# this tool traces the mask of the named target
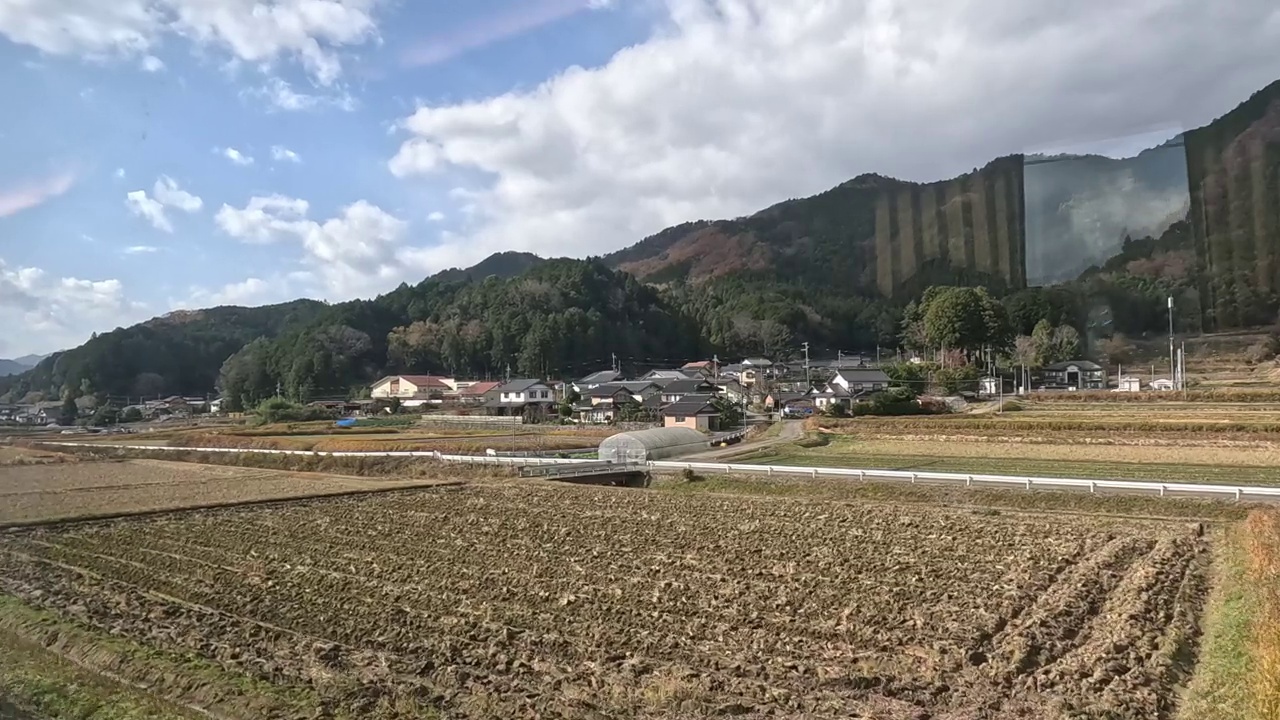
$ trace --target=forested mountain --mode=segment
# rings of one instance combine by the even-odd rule
[[[85,345],[44,358],[35,368],[19,376],[0,379],[0,392],[15,400],[35,391],[56,398],[64,388],[78,390],[86,380],[92,392],[127,397],[153,396],[175,394],[204,394],[211,391],[223,361],[256,337],[273,337],[290,327],[308,322],[326,308],[325,304],[307,299],[257,308],[223,307],[191,311],[179,311],[130,327],[93,336]]]
[[[1007,306],[1019,333],[1026,335],[1042,319],[1076,328],[1086,347],[1116,333],[1165,332],[1168,296],[1174,296],[1179,333],[1274,322],[1280,290],[1280,85],[1278,81],[1207,127],[1185,133],[1184,164],[1190,211],[1184,210],[1176,142],[1122,162],[1093,156],[1061,158],[1054,171],[1042,158],[1004,157],[951,180],[921,185],[867,173],[813,197],[785,201],[743,219],[685,222],[595,261],[545,260],[527,253],[499,253],[468,269],[452,269],[377,298],[331,305],[305,301],[254,309],[223,308],[175,314],[96,337],[78,348],[53,355],[19,377],[0,378],[0,392],[13,400],[33,391],[55,394],[80,388],[120,396],[210,393],[218,379],[229,397],[254,400],[281,387],[297,399],[346,393],[385,372],[408,371],[498,377],[506,374],[567,375],[605,365],[613,352],[622,358],[672,360],[708,355],[789,354],[803,341],[819,352],[899,346],[905,308],[932,285],[984,286]]]
[[[272,340],[257,340],[226,361],[218,385],[233,407],[251,404],[283,387],[287,395],[300,399],[343,393],[383,372],[440,372],[470,377],[545,376],[598,369],[613,353],[626,358],[694,358],[708,350],[695,323],[652,288],[623,273],[610,270],[600,262],[562,259],[542,262],[515,278],[488,277],[481,281],[454,282],[432,278],[414,286],[404,285],[378,299],[334,305],[309,323]]]
[[[508,251],[493,254],[476,265],[465,269],[453,268],[434,274],[431,279],[454,282],[470,280],[482,280],[493,275],[501,280],[514,277],[545,261],[544,259],[531,253]]]

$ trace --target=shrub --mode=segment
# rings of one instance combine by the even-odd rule
[[[281,397],[274,397],[261,402],[254,411],[257,415],[260,424],[265,424],[285,422],[301,422],[332,419],[336,419],[336,413],[318,407],[302,406]]]

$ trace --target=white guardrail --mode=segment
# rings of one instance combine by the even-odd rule
[[[1221,496],[1238,500],[1248,497],[1280,500],[1280,487],[1238,485],[1173,483],[1152,481],[1109,480],[976,474],[828,467],[777,466],[748,464],[665,461],[649,461],[644,465],[655,470],[685,470],[729,474],[735,473],[771,476],[838,477],[862,480],[886,480],[912,483],[962,485],[968,487],[997,486],[1027,489],[1064,489],[1153,493],[1162,497],[1175,495],[1194,496]],[[154,451],[225,453],[250,453],[332,457],[413,457],[482,465],[537,465],[599,463],[597,459],[582,458],[576,459],[558,458],[447,454],[429,451],[318,451],[224,448],[205,448],[61,442],[40,442],[41,445]]]

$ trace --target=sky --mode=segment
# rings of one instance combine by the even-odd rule
[[[88,336],[176,310],[231,304],[257,305],[305,297],[335,301],[372,296],[506,249],[581,257],[614,251],[680,221],[741,216],[786,199],[814,194],[866,171],[926,182],[970,170],[1001,154],[1064,149],[1124,154],[1210,121],[1280,76],[1280,7],[1272,0],[1080,0],[1068,3],[985,0],[372,0],[0,0],[0,88],[7,110],[0,114],[0,358],[77,346]]]

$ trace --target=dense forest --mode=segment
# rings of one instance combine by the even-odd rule
[[[608,366],[613,358],[656,365],[705,356],[794,355],[805,341],[819,354],[901,347],[924,349],[920,308],[929,288],[982,287],[989,293],[980,300],[952,293],[940,307],[976,307],[999,303],[1009,322],[1009,338],[1038,342],[1038,359],[1057,346],[1102,358],[1132,337],[1167,331],[1169,297],[1175,298],[1175,326],[1179,334],[1273,323],[1280,300],[1280,81],[1209,126],[1185,134],[1190,209],[1185,216],[1149,212],[1142,220],[1090,223],[1066,234],[1093,252],[1036,261],[1062,272],[1080,257],[1094,264],[1047,288],[1027,287],[1027,218],[1031,200],[1060,207],[1059,195],[1080,184],[1074,180],[1024,201],[1025,163],[1012,155],[949,181],[919,185],[867,173],[813,197],[785,201],[743,219],[684,223],[601,259],[548,261],[527,253],[500,253],[469,269],[452,269],[377,298],[330,305],[306,300],[260,308],[222,308],[178,313],[96,336],[81,347],[53,355],[25,374],[0,379],[0,402],[86,391],[120,398],[224,391],[233,404],[282,391],[296,399],[346,395],[382,373],[412,371],[499,378],[507,375],[568,376]],[[1170,148],[1128,164],[1103,163],[1111,174],[1144,173],[1163,191]],[[1100,164],[1088,159],[1067,166],[1075,171]],[[1019,355],[1016,341],[998,350]],[[1066,233],[1063,217],[1052,232]]]

